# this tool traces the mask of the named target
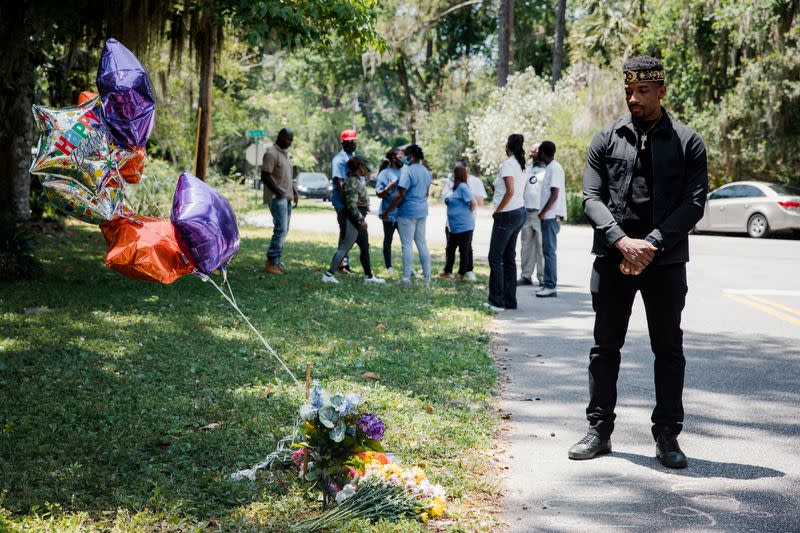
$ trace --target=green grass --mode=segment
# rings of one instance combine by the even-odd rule
[[[278,531],[317,510],[318,504],[307,499],[295,475],[287,470],[262,475],[255,481],[231,481],[228,474],[261,460],[290,429],[303,395],[213,288],[190,275],[169,286],[129,280],[103,266],[104,243],[97,228],[70,223],[66,232],[41,238],[45,276],[39,281],[0,286],[0,482],[0,530],[83,531],[219,530]],[[268,242],[263,233],[244,228],[241,252],[230,265],[230,277],[240,306],[299,377],[311,361],[315,378],[332,390],[359,390],[387,424],[386,447],[406,463],[426,466],[433,481],[443,483],[451,499],[447,517],[437,525],[454,530],[487,530],[498,520],[485,512],[497,482],[484,458],[498,420],[494,407],[496,374],[489,352],[488,315],[478,309],[486,294],[482,287],[448,281],[425,287],[365,286],[360,275],[333,286],[320,283],[320,271],[335,250],[330,238],[291,232],[285,250],[286,277],[270,277],[260,271]],[[423,527],[411,521],[374,526],[355,520],[345,531],[416,531]],[[377,385],[361,379],[366,370],[381,375]],[[200,428],[213,421],[221,425],[209,431]],[[375,264],[380,251],[373,247]]]

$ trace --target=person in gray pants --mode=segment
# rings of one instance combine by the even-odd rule
[[[524,201],[527,214],[526,221],[520,233],[521,241],[521,276],[517,282],[517,286],[528,285],[533,285],[533,275],[535,271],[539,286],[541,285],[544,266],[544,261],[542,249],[542,242],[541,225],[539,217],[539,210],[541,186],[546,166],[540,161],[538,154],[538,143],[536,143],[530,153],[533,163],[528,172],[524,195]]]

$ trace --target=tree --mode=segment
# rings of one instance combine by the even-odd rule
[[[564,41],[566,30],[566,0],[558,0],[557,8],[554,51],[553,56],[552,79],[552,84],[554,88],[561,76],[561,72],[563,64],[564,52]]]
[[[555,33],[556,13],[553,7],[552,0],[515,0],[514,5],[514,24],[512,53],[513,51],[513,64],[516,71],[522,71],[531,66],[537,73],[550,77],[552,73],[554,46],[553,37]]]
[[[253,47],[262,50],[269,45],[292,47],[311,42],[328,40],[333,34],[345,37],[356,46],[364,46],[377,41],[373,30],[373,0],[297,0],[289,7],[281,0],[129,0],[120,4],[95,0],[82,0],[66,3],[50,0],[33,0],[15,4],[3,3],[0,13],[0,37],[7,43],[16,43],[0,56],[1,89],[0,102],[3,118],[0,122],[0,212],[10,213],[12,219],[21,220],[29,217],[28,195],[30,179],[28,172],[32,134],[30,107],[36,94],[35,72],[40,68],[49,73],[48,63],[63,60],[67,66],[74,64],[74,55],[83,45],[96,65],[100,44],[108,35],[114,35],[133,50],[144,51],[150,43],[166,38],[171,44],[174,55],[179,60],[186,43],[195,55],[200,76],[200,99],[202,106],[201,128],[205,140],[198,159],[205,166],[208,134],[211,121],[212,84],[215,60],[222,45],[225,32],[232,31]],[[55,79],[41,84],[65,88],[48,101],[52,105],[66,105],[74,95],[69,81]],[[202,167],[197,173],[206,174]]]
[[[501,0],[498,15],[498,52],[497,75],[497,85],[501,87],[506,85],[511,66],[511,46],[514,24],[514,0]]]
[[[717,185],[730,180],[751,179],[800,181],[800,94],[797,82],[800,77],[800,0],[778,0],[767,2],[755,0],[694,0],[687,2],[666,0],[652,6],[646,30],[642,34],[642,50],[661,57],[665,64],[670,110],[696,129],[705,139],[709,155],[709,170]]]

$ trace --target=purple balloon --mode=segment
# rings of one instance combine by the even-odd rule
[[[103,106],[106,121],[113,137],[116,142],[129,148],[145,146],[155,125],[156,100],[153,88],[147,72],[133,53],[115,39],[111,38],[106,41],[101,57],[96,82]]]
[[[183,251],[193,259],[198,270],[205,274],[210,274],[219,268],[224,269],[233,256],[238,252],[240,244],[238,227],[232,207],[226,199],[204,182],[185,171],[179,178],[174,196],[171,219],[177,230],[178,243]]]

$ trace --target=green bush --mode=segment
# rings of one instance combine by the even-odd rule
[[[582,193],[568,190],[567,193],[567,222],[574,224],[589,224],[589,221],[583,209]]]

